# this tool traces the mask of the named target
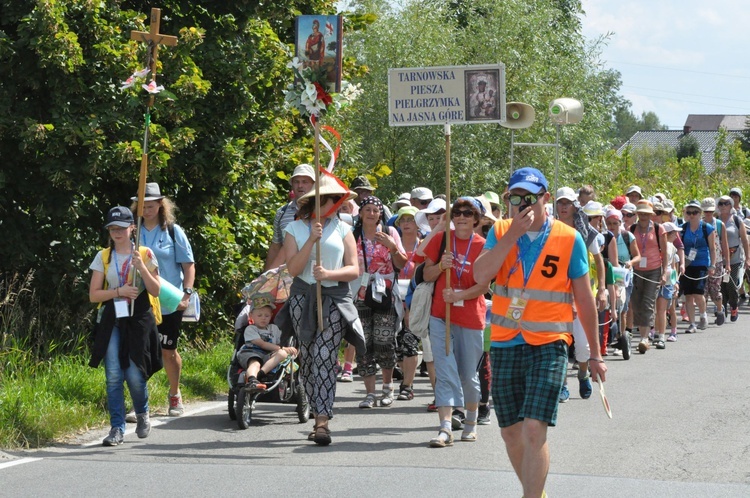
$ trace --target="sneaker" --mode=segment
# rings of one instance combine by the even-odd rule
[[[653,341],[655,337],[655,330],[652,328],[649,333],[648,336],[649,341]]]
[[[730,317],[730,321],[733,322],[737,321],[738,317],[738,309],[732,309],[731,312]]]
[[[567,385],[563,385],[562,389],[559,396],[559,401],[560,403],[564,403],[568,401],[570,396],[570,394]]]
[[[691,323],[688,327],[685,332],[687,334],[696,333],[697,331],[697,330],[694,324]]]
[[[480,404],[478,409],[478,413],[477,424],[480,425],[489,425],[491,418],[491,409],[488,404],[486,405]]]
[[[380,406],[384,407],[388,407],[392,405],[394,400],[393,389],[387,388],[383,388],[382,394],[379,400]]]
[[[676,332],[671,332],[668,337],[667,340],[667,342],[675,342],[677,341],[677,337]]]
[[[136,433],[138,437],[142,439],[147,438],[150,433],[151,427],[149,413],[145,413],[136,415],[137,419]]]
[[[593,391],[591,381],[588,375],[583,379],[579,379],[579,393],[582,399],[589,399]]]
[[[414,398],[413,389],[411,386],[407,386],[401,385],[399,390],[399,394],[397,398],[399,400],[411,400]]]
[[[353,382],[353,376],[351,371],[344,371],[341,376],[339,380],[341,382]]]
[[[137,421],[136,415],[134,410],[130,410],[126,415],[124,420],[128,423],[136,423]]]
[[[109,434],[102,442],[102,446],[116,446],[122,444],[124,441],[124,436],[123,432],[120,428],[112,427]]]
[[[438,411],[438,407],[436,406],[436,402],[434,398],[431,403],[428,404],[427,409],[428,412],[436,412]]]
[[[370,409],[375,407],[377,403],[376,396],[374,393],[369,393],[366,397],[361,403],[360,401],[359,408],[362,409]]]
[[[614,349],[612,353],[613,356],[621,356],[622,354],[622,352],[618,349]]]
[[[451,416],[451,426],[453,430],[458,430],[463,429],[464,425],[465,415],[461,410],[454,409]]]
[[[688,318],[686,309],[683,306],[680,311],[681,317],[683,322],[689,322],[689,318]]]
[[[699,323],[697,327],[700,330],[705,330],[707,327],[707,318],[703,316],[700,317]]]
[[[169,397],[169,404],[168,415],[172,417],[178,417],[184,415],[184,407],[182,401],[181,395],[179,394],[172,396],[171,394]]]
[[[644,354],[650,348],[650,344],[648,340],[648,339],[643,338],[639,343],[638,347],[639,353]]]
[[[429,374],[427,370],[427,366],[425,362],[423,361],[420,366],[419,372],[419,376],[422,377],[429,377]]]
[[[723,311],[719,311],[716,315],[716,319],[715,323],[718,327],[719,326],[723,325],[725,322],[725,315]]]
[[[247,383],[246,388],[250,391],[261,391],[266,389],[267,385],[258,381],[257,379],[252,379]],[[171,413],[171,406],[170,408],[170,415]]]
[[[656,348],[662,350],[666,348],[666,345],[664,341],[660,339],[657,339],[654,344]]]

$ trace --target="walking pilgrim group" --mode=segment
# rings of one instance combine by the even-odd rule
[[[491,423],[493,409],[510,460],[527,497],[542,496],[549,467],[548,428],[556,425],[559,404],[568,401],[567,368],[577,369],[578,395],[589,399],[593,383],[606,381],[606,355],[629,355],[632,335],[640,355],[678,341],[679,322],[684,322],[681,335],[707,330],[712,300],[715,327],[739,319],[738,307],[745,302],[744,275],[750,261],[747,233],[750,211],[742,205],[741,188],[686,203],[681,211],[663,194],[648,196],[636,185],[607,203],[597,200],[593,186],[559,188],[553,193],[542,171],[528,166],[513,172],[501,196],[491,190],[478,195],[461,195],[451,202],[419,185],[389,204],[377,196],[367,176],[356,177],[348,187],[331,174],[319,174],[319,213],[316,217],[315,170],[303,163],[295,168],[290,181],[293,199],[276,212],[265,269],[286,265],[293,281],[289,298],[275,320],[298,338],[302,382],[315,422],[306,439],[321,446],[330,445],[337,383],[362,379],[361,410],[381,409],[415,401],[414,380],[418,373],[430,379],[428,410],[438,413],[438,429],[426,445],[436,449],[478,441],[478,426]],[[105,363],[111,431],[104,445],[122,444],[126,418],[123,384],[127,382],[133,401],[137,437],[146,438],[150,430],[147,378],[163,364],[170,382],[169,414],[179,416],[183,410],[179,386],[181,360],[176,350],[181,311],[156,326],[147,297],[159,295],[160,276],[184,291],[183,310],[193,290],[195,268],[189,241],[174,220],[174,205],[149,183],[139,251],[134,250],[135,221],[131,210],[120,205],[106,213],[110,247],[98,253],[91,267],[90,301],[102,303],[92,364]],[[420,282],[435,283],[432,295],[419,294],[413,291]],[[410,327],[410,319],[423,312],[425,327]],[[413,296],[426,308],[409,307]],[[134,284],[129,267],[135,268],[140,277]],[[318,323],[318,300],[324,321]]]

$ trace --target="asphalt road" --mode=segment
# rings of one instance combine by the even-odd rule
[[[99,446],[107,430],[90,431],[70,443],[33,451],[0,453],[0,496],[112,496],[116,495],[219,496],[289,496],[299,492],[311,496],[380,496],[394,494],[416,497],[462,495],[521,497],[521,489],[512,470],[497,425],[479,426],[479,441],[442,449],[428,449],[427,443],[437,432],[437,415],[426,411],[426,404],[432,399],[426,379],[418,379],[414,401],[396,401],[392,407],[362,411],[356,406],[364,394],[362,382],[339,384],[335,417],[331,422],[333,444],[325,449],[305,440],[312,423],[299,424],[293,405],[259,403],[251,428],[242,431],[229,419],[225,401],[189,404],[184,418],[157,418],[150,437],[140,441],[129,426],[125,444],[113,449]],[[550,429],[551,467],[546,489],[550,497],[750,497],[750,388],[748,384],[750,345],[750,314],[743,308],[740,321],[686,336],[681,324],[679,340],[662,351],[653,349],[626,362],[620,357],[608,357],[609,375],[606,387],[614,418],[607,418],[596,393],[588,400],[579,399],[574,370],[568,371],[572,395],[569,402],[560,406],[558,427]]]

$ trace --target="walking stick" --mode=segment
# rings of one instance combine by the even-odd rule
[[[320,180],[320,156],[319,152],[320,144],[320,129],[319,120],[315,118],[314,123],[314,152],[315,174],[315,219],[320,223],[321,221],[320,188],[319,190]],[[316,284],[317,319],[318,325],[318,332],[323,332],[322,288],[322,282],[318,280]],[[316,252],[316,266],[321,266],[321,254],[320,239],[315,244]]]
[[[445,229],[446,233],[446,252],[452,252],[451,243],[450,231],[451,215],[450,188],[450,160],[451,138],[451,127],[450,123],[446,123],[444,128],[446,153],[446,221]],[[451,305],[446,302],[446,313],[445,352],[447,357],[450,353],[451,342],[450,327],[450,319]],[[446,280],[445,289],[450,288],[452,268],[446,270]]]

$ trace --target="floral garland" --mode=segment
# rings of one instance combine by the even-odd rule
[[[302,116],[320,116],[331,110],[331,106],[337,110],[350,104],[363,92],[360,84],[354,85],[346,81],[342,82],[340,93],[330,93],[326,91],[327,76],[325,68],[304,67],[298,57],[294,57],[286,66],[292,69],[295,77],[294,82],[290,84],[285,92],[285,103],[288,108],[297,109]]]
[[[140,80],[144,79],[150,71],[149,67],[135,72],[125,81],[121,83],[120,90],[125,90],[132,87]],[[157,83],[153,79],[147,84],[143,84],[140,86],[150,94],[157,94],[164,91],[164,86],[155,84]]]

